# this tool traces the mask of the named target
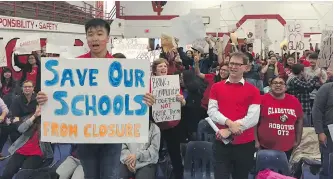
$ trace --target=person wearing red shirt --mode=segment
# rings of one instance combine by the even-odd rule
[[[20,62],[20,61],[17,54],[15,52],[14,56],[14,60],[15,66],[19,67],[22,71],[21,85],[24,81],[32,81],[34,84],[35,88],[34,90],[36,93],[40,91],[41,89],[41,76],[40,61],[38,56],[34,53],[29,55],[28,58],[28,63],[24,63]]]
[[[287,80],[288,78],[292,73],[292,66],[297,63],[295,57],[291,55],[287,58],[287,60],[285,64],[285,69],[284,67],[285,74],[284,79]]]
[[[248,178],[248,173],[252,170],[255,150],[254,133],[253,127],[257,124],[259,118],[261,98],[260,91],[254,86],[243,79],[243,74],[247,69],[249,61],[248,57],[244,54],[239,52],[231,54],[229,65],[229,79],[213,84],[211,89],[208,110],[208,114],[211,120],[215,122],[220,130],[216,133],[218,139],[230,137],[231,133],[233,139],[231,143],[225,144],[220,141],[216,140],[213,145],[213,154],[215,159],[214,166],[214,175],[216,179],[221,179],[230,178],[231,173],[233,179],[243,179]]]
[[[195,56],[194,58],[195,64],[195,72],[197,76],[204,80],[208,84],[207,87],[204,92],[203,97],[201,101],[201,106],[203,110],[203,112],[201,112],[201,119],[203,119],[207,117],[207,113],[209,98],[211,88],[214,83],[227,79],[229,74],[228,69],[228,65],[223,63],[222,62],[219,66],[219,69],[217,69],[217,74],[212,73],[206,74],[201,73],[200,70],[199,65],[199,61],[200,57],[199,56]]]
[[[161,131],[161,141],[166,141],[167,147],[168,152],[172,163],[173,169],[174,178],[177,179],[182,179],[183,177],[183,167],[181,153],[180,149],[181,137],[181,132],[184,131],[179,124],[181,119],[177,120],[157,123],[156,123],[160,129]],[[159,59],[154,61],[152,65],[152,72],[153,76],[163,76],[168,74],[168,63],[166,59],[161,58]],[[179,92],[181,93],[176,95],[176,100],[180,102],[182,106],[186,106],[186,99],[185,101],[183,94],[182,96],[182,91]],[[150,107],[150,120],[155,121],[154,117],[155,117],[152,112],[152,110]],[[163,142],[161,142],[162,146]]]
[[[308,57],[312,52],[313,51],[306,50],[305,49],[304,54],[299,60],[300,63],[304,65],[304,67],[309,67],[310,66],[310,62],[308,61]]]
[[[119,174],[120,158],[122,143],[116,144],[82,144],[78,145],[78,156],[82,164],[84,172],[85,179],[119,179]],[[87,43],[90,49],[90,52],[80,56],[77,58],[113,58],[113,56],[108,52],[107,47],[107,43],[110,42],[110,24],[104,20],[98,18],[94,18],[89,21],[85,24],[85,28]],[[43,92],[39,92],[36,99],[41,106],[46,103],[48,99],[47,95]],[[148,106],[152,106],[154,104],[155,100],[152,94],[146,93],[143,99]]]
[[[294,148],[295,148],[300,144],[302,135],[303,127],[303,114],[302,107],[298,99],[291,95],[286,93],[286,85],[284,79],[280,77],[272,78],[270,85],[271,91],[262,97],[261,110],[260,119],[258,125],[255,129],[256,148],[261,149],[269,149],[282,151],[286,153],[288,159],[290,159],[291,154]]]
[[[8,150],[11,156],[9,160],[4,169],[1,179],[12,179],[17,172],[21,169],[37,169],[43,166],[47,166],[51,164],[53,160],[53,152],[52,148],[51,143],[45,142],[40,142],[40,129],[41,117],[40,119],[41,112],[41,108],[37,107],[35,112],[24,119],[23,122],[18,120],[13,122],[18,126],[18,131],[22,134],[11,146]]]

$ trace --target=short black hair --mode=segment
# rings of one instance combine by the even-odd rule
[[[126,58],[126,56],[124,54],[120,53],[117,53],[113,54],[113,57],[116,58]]]
[[[86,35],[88,31],[90,28],[102,27],[106,29],[108,36],[110,33],[110,24],[106,21],[102,19],[98,18],[94,18],[92,19],[87,22],[86,21],[85,28]]]
[[[318,54],[316,53],[311,53],[308,58],[310,59],[317,60],[318,58]]]
[[[294,64],[291,69],[293,74],[295,75],[299,75],[304,69],[304,65],[302,64]]]

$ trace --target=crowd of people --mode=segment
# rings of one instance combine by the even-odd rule
[[[71,155],[55,170],[61,179],[128,179],[132,178],[141,179],[154,179],[158,165],[163,149],[167,150],[173,170],[173,178],[182,179],[184,170],[183,163],[183,158],[180,145],[196,139],[198,124],[202,119],[209,118],[215,122],[219,130],[216,134],[216,139],[213,143],[214,167],[214,175],[216,179],[228,178],[239,179],[246,179],[254,166],[254,154],[257,150],[270,149],[285,152],[288,159],[301,142],[304,127],[314,127],[315,131],[318,136],[323,165],[328,167],[329,155],[332,151],[332,139],[327,126],[333,123],[333,86],[331,69],[318,68],[319,51],[311,49],[304,52],[302,58],[297,58],[296,54],[284,54],[280,55],[272,51],[265,55],[254,54],[251,44],[246,44],[246,49],[235,47],[231,52],[227,52],[221,48],[215,49],[218,45],[211,45],[220,41],[213,42],[211,38],[206,38],[209,48],[209,53],[205,54],[203,48],[194,45],[191,50],[185,52],[182,47],[176,47],[172,50],[166,49],[162,43],[160,58],[153,61],[151,76],[179,75],[181,89],[180,94],[176,95],[176,100],[181,103],[181,118],[173,121],[156,123],[150,108],[149,129],[149,141],[144,144],[131,143],[117,144],[72,144]],[[11,70],[7,68],[3,68],[1,76],[0,101],[0,152],[9,137],[11,144],[9,149],[10,157],[1,156],[1,160],[8,160],[1,177],[3,179],[11,179],[20,169],[36,169],[47,166],[52,163],[54,149],[53,144],[40,141],[41,129],[41,106],[48,102],[48,97],[41,89],[41,75],[40,56],[33,54],[29,55],[27,63],[21,63],[15,54],[14,59],[15,65],[21,69],[23,75],[21,79],[14,79]],[[127,58],[122,54],[109,54],[106,45],[110,37],[110,25],[102,19],[93,19],[85,24],[86,34],[90,52],[77,58]],[[149,91],[144,97],[146,104],[151,107],[155,101],[154,97]],[[323,169],[320,175],[329,176],[328,170]],[[222,139],[231,139],[228,144],[223,144]]]

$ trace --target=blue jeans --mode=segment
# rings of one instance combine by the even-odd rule
[[[120,156],[121,152],[122,144],[79,144],[78,147],[78,155],[83,168],[84,172],[85,179],[119,179],[119,174]]]
[[[327,141],[326,146],[322,144],[320,144],[321,160],[322,166],[322,170],[320,174],[320,178],[322,179],[329,178],[330,172],[329,170],[331,170],[332,173],[332,168],[330,168],[330,158],[329,160],[330,155],[333,151],[333,143],[332,139],[328,130],[325,130],[325,133],[327,137]]]

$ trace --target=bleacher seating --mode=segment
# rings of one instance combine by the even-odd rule
[[[79,24],[83,24],[89,19],[93,18],[94,10],[90,9],[80,8],[76,6],[70,4],[65,1],[11,1],[13,2],[8,1],[0,2],[0,15],[9,16],[20,17],[24,18],[41,20],[61,22],[66,23]]]
[[[214,131],[205,119],[201,120],[198,124],[197,133],[197,140],[202,141],[206,141],[213,142],[215,139],[215,133]]]
[[[71,145],[69,144],[55,144],[54,149],[54,157],[53,161],[50,165],[45,167],[46,168],[53,168],[54,170],[55,171],[58,166],[70,155],[71,147]],[[18,179],[25,178],[25,176],[29,176],[32,175],[35,170],[27,169],[21,169],[14,177],[14,179]]]
[[[285,175],[290,175],[289,166],[289,164],[285,153],[281,151],[273,150],[260,150],[257,152],[256,159],[256,168],[255,172],[257,173],[262,170],[267,169],[269,169],[278,173]]]
[[[328,171],[329,173],[329,178],[333,178],[333,153],[330,153],[330,154],[329,158],[330,162],[328,170],[330,171]]]
[[[213,157],[212,144],[211,142],[203,141],[192,141],[187,144],[187,150],[184,163],[184,179],[212,179],[214,178],[213,171]]]

